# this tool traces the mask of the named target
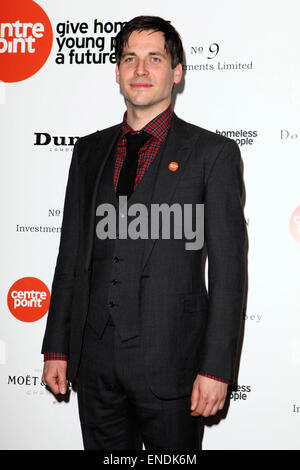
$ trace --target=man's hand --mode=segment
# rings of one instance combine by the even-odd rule
[[[193,388],[191,396],[191,411],[190,415],[195,416],[202,415],[203,417],[207,417],[211,415],[215,415],[217,412],[223,408],[226,398],[228,385],[225,383],[198,374],[193,384]]]
[[[67,390],[67,382],[66,377],[67,361],[63,360],[47,360],[44,364],[44,368],[43,372],[42,381],[47,384],[55,395],[59,394],[65,394]]]

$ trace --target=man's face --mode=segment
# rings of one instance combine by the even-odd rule
[[[182,68],[180,63],[172,70],[170,54],[166,51],[164,46],[165,40],[162,32],[144,31],[134,31],[129,37],[128,44],[124,46],[122,55],[120,65],[116,67],[116,81],[120,86],[120,90],[126,101],[127,106],[143,108],[162,106],[162,110],[170,104],[172,88],[174,83],[179,83],[182,75]]]

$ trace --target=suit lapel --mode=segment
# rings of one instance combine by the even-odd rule
[[[159,204],[166,203],[171,205],[174,194],[178,183],[184,171],[184,168],[190,156],[192,148],[192,145],[189,144],[186,123],[175,115],[169,132],[167,138],[166,146],[161,158],[154,189],[152,196],[151,204]],[[149,257],[155,243],[156,239],[148,238],[146,241],[143,262],[143,267],[144,267]],[[176,162],[178,166],[177,170],[173,171],[169,168],[170,163]]]
[[[86,182],[84,196],[84,232],[86,236],[85,243],[86,250],[85,259],[85,269],[88,270],[90,264],[93,246],[95,224],[96,202],[98,186],[104,167],[108,159],[117,143],[121,130],[121,125],[117,125],[105,132],[99,134],[98,138],[93,147],[91,147],[89,157],[89,162],[86,166],[88,173],[86,176]]]

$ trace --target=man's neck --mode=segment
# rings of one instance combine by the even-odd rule
[[[168,108],[171,102],[166,102],[164,103],[160,103],[160,106],[150,107],[134,107],[127,103],[127,122],[130,127],[135,131],[139,130],[146,126],[149,122]]]

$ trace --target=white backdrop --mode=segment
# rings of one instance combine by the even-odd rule
[[[72,150],[68,137],[82,136],[122,121],[124,104],[114,77],[114,65],[107,54],[105,64],[71,64],[72,54],[88,51],[71,46],[75,38],[102,37],[93,52],[110,52],[113,23],[126,21],[140,14],[158,15],[170,20],[182,36],[186,57],[186,70],[183,91],[176,96],[175,112],[183,119],[216,132],[222,132],[238,141],[242,154],[246,192],[245,217],[248,223],[248,295],[244,339],[238,379],[239,390],[232,396],[226,418],[215,424],[208,422],[204,429],[203,449],[300,449],[299,429],[300,423],[300,310],[299,281],[300,242],[299,153],[300,134],[299,113],[300,97],[299,4],[298,0],[256,0],[170,1],[152,0],[151,7],[141,6],[137,0],[125,4],[120,2],[37,0],[50,20],[53,32],[53,44],[49,58],[38,72],[24,80],[0,84],[1,120],[0,142],[1,162],[1,202],[2,206],[1,253],[0,405],[1,449],[82,449],[76,393],[72,392],[68,403],[56,401],[41,383],[43,358],[40,352],[47,314],[33,322],[31,309],[24,307],[20,319],[13,314],[11,288],[18,281],[15,291],[27,290],[24,278],[30,277],[29,286],[33,289],[45,285],[51,288],[58,247],[65,189]],[[63,36],[63,24],[87,23],[86,29]],[[95,20],[102,22],[105,32],[93,31]],[[0,21],[5,4],[3,0],[0,7]],[[55,137],[65,137],[65,145],[55,145],[64,141]]]

